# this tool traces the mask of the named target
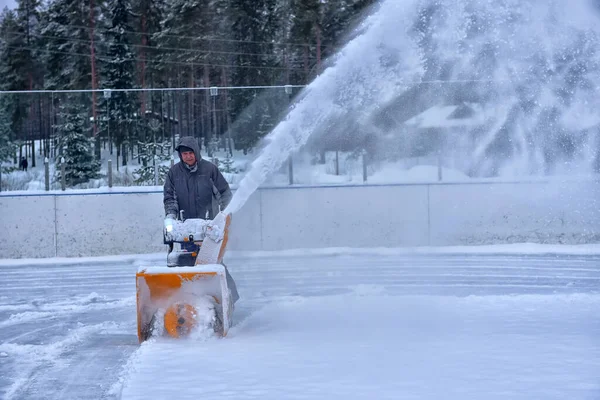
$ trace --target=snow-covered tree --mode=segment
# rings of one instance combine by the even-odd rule
[[[357,13],[361,6],[374,0],[122,0],[17,0],[14,10],[5,10],[0,17],[0,88],[6,90],[22,90],[42,88],[49,90],[76,90],[93,88],[122,89],[141,87],[176,87],[269,85],[287,83],[306,83],[305,60],[309,71],[314,71],[316,48],[315,21],[322,24],[321,44],[325,50],[330,44],[329,36],[339,37],[347,21]],[[236,119],[250,124],[232,132],[240,149],[249,150],[275,121],[285,103],[277,99],[272,106],[259,105],[260,115],[242,114],[263,93],[250,90],[220,91],[215,103],[217,114],[213,120],[213,100],[208,91],[147,92],[111,93],[110,135],[121,144],[147,142],[147,132],[139,129],[146,112],[173,118],[177,128],[161,130],[161,140],[175,133],[204,137],[207,143],[215,132],[219,137]],[[51,107],[44,98],[38,103],[32,103],[33,96],[14,95],[5,103],[10,123],[9,138],[13,143],[29,141],[35,130],[62,124],[55,110],[70,109],[65,95],[55,93]],[[88,93],[76,100],[81,107],[86,126],[102,122],[101,132],[107,133],[107,102]],[[38,114],[48,119],[39,123],[35,119]]]
[[[23,64],[18,72],[26,81],[25,86],[21,89],[32,90],[40,87],[41,71],[43,67],[37,60],[40,56],[39,41],[40,15],[40,0],[17,0],[16,16],[19,29],[22,33],[22,39],[25,45],[17,50]],[[32,125],[36,116],[33,112],[35,100],[33,96],[25,96],[20,100],[25,103],[25,108],[28,112],[25,116],[25,128],[23,140],[29,140],[33,130]],[[36,167],[36,156],[35,141],[31,139],[31,167]]]
[[[49,4],[47,12],[43,14],[41,33],[43,41],[42,59],[45,65],[44,88],[47,90],[64,90],[69,88],[73,74],[72,64],[70,61],[72,57],[69,51],[73,43],[71,30],[69,28],[69,24],[70,20],[68,10],[68,3],[63,0],[55,0]],[[58,106],[57,102],[54,106]]]
[[[226,64],[223,46],[227,46],[228,42],[218,40],[223,38],[222,31],[217,32],[216,27],[225,21],[218,14],[221,1],[205,0],[192,1],[188,0],[172,0],[168,4],[162,25],[162,32],[155,37],[159,46],[160,54],[160,61],[165,71],[163,78],[165,86],[182,87],[216,86],[220,82],[221,71],[219,67]],[[169,101],[177,104],[179,109],[178,116],[178,129],[181,134],[202,137],[209,140],[215,130],[210,112],[212,100],[208,92],[180,92],[171,93]]]
[[[22,33],[25,46],[19,50],[25,64],[23,73],[27,74],[28,85],[29,89],[33,89],[38,83],[40,76],[39,71],[42,65],[36,61],[40,54],[39,48],[40,10],[41,3],[40,0],[17,0],[17,6],[16,10],[17,22]]]
[[[41,60],[45,63],[44,88],[50,90],[88,90],[94,88],[98,73],[98,44],[100,40],[97,33],[97,25],[101,12],[101,1],[91,2],[87,0],[53,0],[43,14],[40,28],[41,36],[40,41],[43,47]],[[52,110],[65,110],[76,109],[84,113],[81,117],[86,119],[86,133],[88,124],[93,128],[97,122],[88,118],[95,115],[93,111],[97,104],[96,93],[88,93],[84,95],[72,97],[58,94],[52,97],[53,101]],[[64,122],[58,113],[53,113],[51,124],[59,127]],[[97,159],[100,151],[100,142],[95,143],[95,152]],[[98,132],[89,130],[91,137]],[[69,101],[77,101],[74,105],[68,104]],[[95,6],[91,13],[90,6]]]
[[[234,161],[229,152],[227,150],[225,158],[221,161],[221,172],[228,173],[236,173],[238,172],[237,168],[234,167]]]
[[[11,125],[9,107],[8,102],[10,101],[8,96],[0,96],[0,166],[3,162],[12,160],[16,152],[16,146],[11,140]]]
[[[144,185],[153,185],[156,179],[159,184],[164,184],[164,179],[170,167],[164,164],[171,159],[171,145],[170,141],[160,141],[156,138],[160,137],[162,130],[161,124],[155,120],[151,120],[147,125],[149,132],[148,140],[138,142],[139,156],[142,163],[141,167],[135,170],[134,175],[136,178],[136,183]]]
[[[61,179],[61,173],[60,162],[62,157],[66,163],[65,174],[65,178],[67,186],[72,186],[86,182],[99,176],[100,163],[94,156],[94,144],[89,131],[89,124],[86,124],[84,116],[86,113],[84,106],[79,104],[73,99],[69,99],[68,106],[62,106],[59,116],[62,123],[57,127],[58,135],[58,147],[59,153],[57,162],[56,177],[57,181]]]
[[[16,13],[14,11],[5,9],[1,16],[0,33],[2,39],[0,42],[0,74],[3,78],[0,81],[0,88],[7,91],[24,90],[28,89],[28,69],[30,65],[30,52],[22,50],[27,47],[25,32],[25,28],[21,25]],[[4,94],[2,100],[6,121],[9,125],[9,139],[14,143],[25,138],[25,129],[27,118],[27,99],[22,95]],[[15,156],[14,163],[18,162]]]
[[[165,87],[163,77],[165,70],[159,59],[160,52],[158,48],[159,42],[155,36],[161,32],[161,23],[166,6],[164,0],[132,0],[132,26],[136,33],[132,37],[132,43],[138,46],[133,51],[137,59],[138,72],[135,77],[137,85],[141,88],[154,88]],[[163,105],[164,93],[157,91],[145,91],[137,93],[139,101],[140,113],[143,119],[150,115],[163,114]],[[145,132],[141,130],[139,140],[146,141]]]
[[[234,57],[232,61],[235,66],[232,70],[231,79],[232,86],[245,86],[270,85],[277,81],[284,72],[282,58],[277,57],[275,43],[282,40],[278,37],[280,22],[277,17],[280,13],[278,9],[278,2],[274,0],[263,0],[255,2],[249,2],[242,0],[231,0],[230,5],[230,16],[232,23],[231,30],[233,38],[237,44]],[[236,145],[239,149],[247,151],[253,147],[260,138],[264,135],[264,131],[259,126],[264,124],[265,113],[257,114],[248,111],[249,106],[264,110],[265,104],[256,105],[256,101],[265,102],[255,90],[245,90],[232,92],[230,101],[232,117],[236,120],[241,117],[245,121],[243,133],[236,136]],[[270,121],[267,125],[272,125],[274,115],[269,115]]]
[[[133,12],[135,16],[134,29],[140,33],[135,36],[139,45],[137,51],[140,66],[138,83],[143,87],[164,87],[164,82],[161,75],[167,70],[159,61],[160,50],[158,48],[160,43],[159,38],[161,30],[161,24],[166,6],[164,0],[136,0],[133,4]],[[160,97],[160,93],[155,96]]]
[[[163,141],[161,142],[139,142],[139,156],[143,163],[142,166],[134,171],[135,181],[136,183],[144,185],[153,185],[155,181],[155,173],[158,173],[157,180],[159,185],[164,183],[165,177],[170,167],[162,163],[169,161],[171,156],[169,152],[170,146],[171,145],[170,141]]]
[[[131,2],[127,0],[112,0],[108,3],[107,18],[109,26],[104,35],[104,39],[107,45],[107,55],[104,67],[102,86],[108,89],[129,89],[137,87],[135,76],[135,57],[130,40],[132,28],[132,17]],[[136,114],[138,107],[138,94],[134,92],[118,91],[113,91],[109,100],[104,99],[102,109],[108,109],[107,102],[110,101],[110,109],[107,116],[110,122],[112,135],[115,139],[117,147],[117,154],[121,156],[123,165],[127,165],[127,156],[129,145],[137,141],[136,128],[137,121]]]
[[[100,38],[97,34],[97,30],[91,27],[92,21],[95,28],[100,14],[99,1],[95,3],[94,13],[90,13],[91,2],[87,0],[52,0],[42,20],[41,32],[46,56],[42,59],[46,64],[45,86],[47,89],[74,90],[92,88],[92,49],[97,54]],[[91,48],[91,38],[94,38],[94,49]],[[94,54],[94,62],[98,56]],[[89,17],[94,16],[94,21]]]

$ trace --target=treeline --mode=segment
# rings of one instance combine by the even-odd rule
[[[127,164],[127,155],[134,156],[136,148],[148,148],[147,143],[169,143],[176,134],[195,135],[207,146],[223,142],[223,138],[232,138],[237,149],[248,150],[269,131],[285,107],[288,94],[282,89],[278,91],[257,88],[233,90],[142,90],[168,88],[247,87],[282,85],[306,85],[321,69],[323,60],[336,51],[349,27],[375,0],[56,0],[44,5],[38,0],[17,0],[17,9],[3,9],[0,24],[0,100],[0,159],[17,161],[18,155],[30,155],[35,166],[35,156],[62,157],[66,154],[91,151],[97,161],[102,147],[115,151],[123,164]],[[41,143],[42,149],[36,149],[34,139]],[[93,91],[112,88],[111,92]]]

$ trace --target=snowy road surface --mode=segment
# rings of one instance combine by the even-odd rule
[[[600,255],[434,254],[370,251],[310,252],[303,256],[280,253],[230,257],[227,261],[242,296],[235,313],[236,322],[227,339],[197,338],[176,341],[159,337],[138,346],[136,334],[134,275],[138,265],[129,258],[97,259],[52,263],[0,262],[0,397],[7,399],[225,399],[561,399],[600,399]],[[154,264],[162,259],[145,256],[144,264]]]

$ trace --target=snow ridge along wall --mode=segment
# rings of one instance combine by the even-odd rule
[[[498,244],[527,242],[576,244],[600,243],[600,182],[595,180],[571,180],[566,181],[496,182],[465,183],[290,187],[261,188],[254,193],[232,219],[229,249],[246,251],[338,247],[393,247]],[[103,193],[94,192],[89,194],[61,192],[38,195],[3,193],[0,197],[0,253],[2,258],[67,257],[151,253],[165,251],[162,241],[162,192],[128,193],[114,191]]]

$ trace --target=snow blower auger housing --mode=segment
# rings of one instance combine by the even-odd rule
[[[177,338],[187,336],[195,329],[212,329],[216,335],[225,337],[231,324],[233,305],[231,292],[227,282],[227,271],[222,262],[228,239],[228,232],[231,216],[220,213],[212,221],[200,219],[176,220],[165,220],[164,235],[164,243],[170,245],[166,266],[155,266],[139,267],[136,276],[137,317],[138,337],[140,343],[153,336],[166,335]],[[180,249],[174,250],[175,245],[179,245]]]

